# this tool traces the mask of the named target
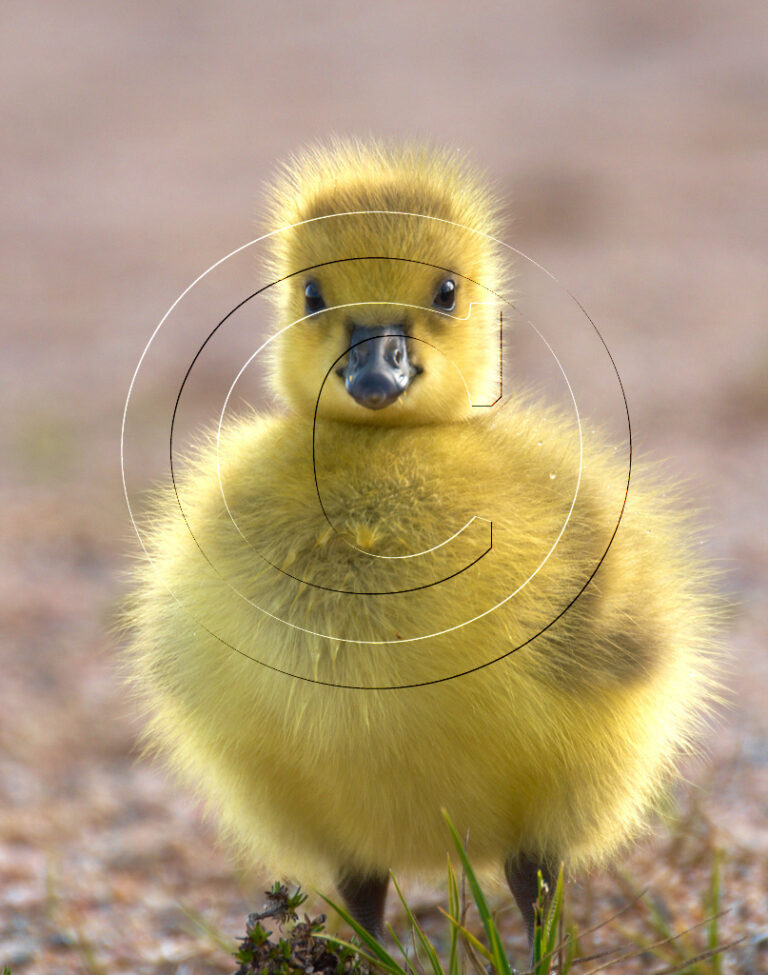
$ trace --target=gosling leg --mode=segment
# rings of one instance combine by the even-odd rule
[[[538,895],[537,874],[541,870],[543,880],[552,891],[553,880],[551,871],[546,865],[523,854],[513,854],[507,859],[504,869],[507,881],[525,924],[529,948],[533,952],[534,920],[535,916],[534,907]]]
[[[349,912],[356,921],[379,940],[384,936],[384,912],[389,876],[366,876],[350,873],[344,873],[339,878],[336,885]]]

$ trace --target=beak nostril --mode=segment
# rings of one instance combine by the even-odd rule
[[[344,371],[344,378],[347,391],[360,405],[378,411],[393,402],[405,390],[416,371],[410,367],[405,333],[401,325],[371,327],[355,326],[351,335],[348,365]]]
[[[350,353],[350,363],[353,368],[356,368],[366,363],[369,356],[369,350],[364,344],[359,346],[353,347]]]

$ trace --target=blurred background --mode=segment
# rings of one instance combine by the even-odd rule
[[[137,759],[134,743],[139,723],[119,679],[118,642],[109,630],[121,590],[120,572],[138,552],[121,492],[119,444],[122,409],[138,356],[166,308],[204,268],[255,236],[260,188],[279,162],[308,142],[330,135],[425,136],[469,152],[491,175],[509,206],[507,242],[542,262],[583,301],[609,345],[622,377],[632,415],[635,446],[689,481],[688,492],[710,530],[709,550],[735,603],[727,634],[733,697],[707,741],[711,759],[691,766],[677,821],[628,853],[623,867],[693,924],[701,907],[685,893],[705,883],[700,851],[723,847],[728,933],[748,940],[728,955],[726,972],[759,971],[760,938],[768,938],[768,718],[766,468],[768,404],[768,179],[768,7],[757,0],[652,0],[465,4],[256,3],[34,2],[2,5],[2,315],[0,446],[0,612],[3,636],[0,687],[0,960],[17,972],[226,972],[235,967],[200,923],[232,939],[243,931],[245,913],[261,904],[265,878],[241,877],[196,806],[163,772]],[[134,484],[149,476],[151,445],[168,422],[145,401],[135,418]],[[573,879],[573,902],[606,914],[622,901],[614,878]],[[412,885],[410,891],[427,922],[444,894]],[[510,939],[523,940],[510,911]]]

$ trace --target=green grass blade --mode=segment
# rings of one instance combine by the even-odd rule
[[[460,901],[459,888],[454,869],[449,858],[448,863],[448,877],[449,911],[447,915],[448,919],[460,922]],[[448,971],[449,975],[460,975],[459,956],[458,950],[459,944],[459,931],[456,924],[450,923],[449,928],[449,952]]]
[[[389,975],[413,975],[413,972],[408,972],[395,962],[395,968],[391,967],[375,955],[367,951],[359,944],[354,943],[324,931],[315,932],[314,937],[328,942],[331,949],[337,949],[344,948],[353,951],[357,957],[368,965],[374,970]]]
[[[349,925],[368,950],[368,960],[377,962],[378,966],[395,975],[410,975],[407,971],[393,958],[374,936],[361,925],[342,907],[321,893],[317,892],[320,897]],[[336,942],[347,947],[351,947],[360,953],[360,947],[349,943],[328,934],[322,934],[324,938],[330,942]]]
[[[453,928],[476,950],[490,963],[493,963],[493,957],[490,951],[464,926],[458,921],[446,913],[442,908],[438,907],[438,909],[448,920]]]
[[[722,878],[721,874],[722,850],[717,849],[714,854],[707,908],[710,919],[707,925],[707,949],[713,953],[711,957],[711,967],[712,975],[722,975],[722,954],[718,951],[720,938],[719,922],[722,894]]]
[[[561,864],[555,885],[548,898],[545,893],[543,878],[540,871],[537,880],[537,896],[535,916],[532,975],[548,975],[551,970],[554,956],[558,954],[561,964],[560,975],[565,975],[571,966],[575,950],[575,937],[570,934],[562,941],[561,936],[563,909],[563,872],[565,867]]]
[[[434,975],[445,975],[444,971],[437,952],[433,944],[426,935],[407,902],[394,876],[391,875],[393,884],[407,916],[410,924],[418,939],[430,963]]]
[[[233,955],[237,949],[236,942],[211,924],[198,912],[187,906],[183,902],[179,901],[178,906],[183,913],[192,923],[195,927],[207,937],[212,944],[221,949],[229,955]]]
[[[512,975],[512,970],[503,948],[498,930],[461,840],[446,810],[442,810],[443,816],[450,831],[472,893],[474,901],[484,927],[491,951],[493,965],[497,975]]]
[[[410,967],[414,964],[418,963],[418,959],[414,957],[412,962],[409,958],[407,949],[398,936],[391,925],[387,924],[387,928],[396,946],[403,956],[406,966]]]

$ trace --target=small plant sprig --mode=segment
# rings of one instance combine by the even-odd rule
[[[554,891],[550,892],[539,871],[535,912],[534,937],[531,969],[532,975],[548,975],[557,959],[557,971],[563,975],[571,970],[578,943],[575,926],[567,934],[563,935],[563,864],[561,864],[555,884]]]
[[[250,914],[247,921],[247,932],[234,956],[239,965],[236,975],[293,975],[297,972],[317,973],[317,975],[368,975],[369,968],[361,963],[353,946],[339,946],[335,951],[318,933],[322,930],[326,920],[325,914],[312,918],[305,914],[303,921],[299,921],[298,909],[308,897],[298,887],[291,893],[285,885],[276,882],[266,894],[268,902],[263,912]],[[277,928],[277,932],[270,930],[261,922],[271,920]]]

